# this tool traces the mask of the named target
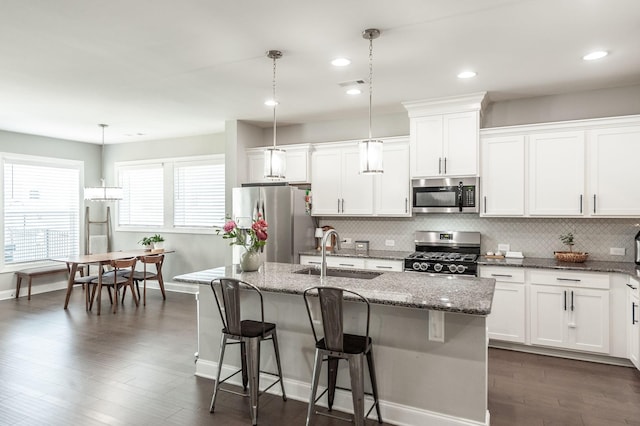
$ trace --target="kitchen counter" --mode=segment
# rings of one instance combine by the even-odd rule
[[[360,252],[356,252],[355,249],[342,249],[334,251],[327,251],[327,256],[350,257],[356,257],[377,259],[398,260],[403,260],[413,252],[404,251],[382,250],[370,250],[366,253]],[[303,251],[299,252],[300,255],[317,256],[321,256],[321,252],[318,250],[312,250],[308,251]]]
[[[336,286],[357,292],[368,298],[371,303],[395,306],[451,312],[455,313],[486,316],[490,313],[495,283],[494,279],[463,276],[443,275],[434,276],[430,274],[407,272],[385,272],[372,279],[360,279],[336,277],[326,277],[322,283],[318,275],[295,274],[296,271],[310,268],[302,265],[267,262],[257,272],[242,272],[234,265],[181,275],[174,278],[175,281],[208,285],[215,278],[226,276],[241,279],[258,287],[261,291],[301,295],[306,288],[319,285]]]
[[[630,275],[636,278],[640,276],[640,270],[635,263],[627,262],[595,261],[587,261],[583,263],[560,262],[553,258],[534,258],[512,259],[488,259],[481,255],[478,260],[478,265],[535,268],[567,270],[589,272],[621,273]]]
[[[373,279],[326,277],[322,284],[341,287],[359,292],[371,301],[370,333],[373,343],[380,402],[384,422],[391,424],[409,424],[488,425],[487,384],[488,377],[487,316],[490,312],[495,284],[493,279],[469,277],[438,276],[409,272],[385,272]],[[265,320],[277,324],[278,338],[285,388],[289,398],[308,403],[312,374],[314,341],[302,294],[305,288],[321,284],[320,277],[293,273],[309,266],[267,262],[256,272],[242,272],[234,265],[176,276],[174,281],[200,284],[198,296],[198,342],[195,375],[212,379],[216,374],[222,325],[209,284],[212,279],[225,276],[238,278],[257,286],[263,293]],[[347,300],[343,305],[346,332],[363,334],[363,303]],[[242,292],[243,317],[253,319],[260,310],[258,298],[250,292]],[[222,373],[225,377],[235,372],[240,364],[239,349],[230,346],[227,350]],[[271,344],[264,344],[261,353],[261,370],[276,371]],[[334,406],[336,410],[352,412],[351,393],[337,390]],[[349,387],[349,376],[346,366],[342,366],[338,378],[338,386]],[[312,317],[320,316],[317,298],[311,298]],[[269,376],[262,376],[261,388],[267,387],[273,380]],[[240,384],[238,376],[229,379],[229,383]],[[319,401],[319,405],[326,405],[326,396]],[[278,386],[268,391],[278,393]]]

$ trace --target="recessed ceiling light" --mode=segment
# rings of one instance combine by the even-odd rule
[[[608,51],[594,51],[583,56],[583,60],[589,61],[594,60],[600,59],[608,55]]]
[[[362,93],[362,91],[360,89],[356,88],[352,88],[350,89],[349,89],[345,92],[349,95],[358,95]]]
[[[340,67],[346,66],[351,64],[351,61],[347,58],[339,57],[341,58],[336,58],[331,61],[331,63],[333,66]]]
[[[274,106],[278,105],[278,102],[274,100],[271,99],[266,101],[263,103],[267,106]]]
[[[478,74],[477,73],[473,71],[463,71],[458,74],[457,77],[461,79],[466,79],[474,77]]]

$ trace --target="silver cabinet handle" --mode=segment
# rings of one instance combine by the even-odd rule
[[[442,159],[443,158],[439,157],[439,174],[442,174],[442,169],[441,167],[442,163]]]
[[[634,324],[638,322],[638,320],[636,320],[635,314],[635,310],[638,306],[639,305],[634,302],[632,302],[632,324]]]
[[[308,264],[313,264],[320,265],[321,263],[322,262],[314,261],[309,261]]]
[[[408,199],[406,196],[405,201],[405,213],[408,213]]]
[[[579,279],[562,278],[556,278],[556,280],[560,281],[577,282],[581,282],[581,280]]]
[[[574,291],[571,291],[571,311],[574,311]]]
[[[444,174],[448,173],[447,172],[447,159],[448,158],[444,157]]]
[[[344,213],[344,199],[342,199],[342,208],[341,212]]]
[[[354,267],[355,265],[353,264],[339,263],[339,266],[345,266]]]
[[[503,277],[512,278],[513,276],[509,274],[491,274],[491,276],[496,277]]]
[[[596,194],[594,194],[593,197],[593,212],[595,215],[596,211]]]
[[[564,298],[563,296],[564,302],[564,309],[566,312],[567,308],[567,292],[566,290],[562,293],[564,293]]]
[[[579,211],[581,215],[583,212],[583,194],[580,194],[580,209]]]
[[[638,288],[631,285],[632,284],[627,283],[626,286],[627,286],[633,290],[635,290]]]
[[[337,199],[337,212],[340,213],[340,199]]]
[[[485,215],[487,211],[487,198],[488,197],[484,196],[484,211]]]
[[[389,266],[376,265],[376,268],[381,269],[393,269],[393,267]]]

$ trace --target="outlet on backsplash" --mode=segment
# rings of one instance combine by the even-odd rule
[[[625,248],[610,248],[610,255],[624,256],[626,253],[626,252]]]
[[[385,240],[385,246],[390,247],[394,247],[395,245],[395,240]]]
[[[510,244],[507,244],[502,243],[498,244],[498,251],[505,253],[509,251],[510,251]]]

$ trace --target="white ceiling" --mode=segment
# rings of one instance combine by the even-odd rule
[[[374,43],[374,115],[403,111],[402,101],[487,91],[493,101],[635,84],[640,83],[640,0],[275,0],[55,0],[0,0],[0,129],[96,143],[102,138],[97,123],[108,123],[107,143],[166,138],[222,132],[225,120],[249,120],[269,127],[273,112],[262,103],[271,96],[272,62],[264,55],[268,49],[282,49],[284,56],[278,62],[278,122],[289,123],[367,116],[367,95],[348,97],[338,83],[368,77],[368,42],[360,36],[364,28],[379,28],[383,33]],[[589,63],[580,58],[587,52],[601,49],[611,51],[607,58]],[[333,68],[329,60],[342,55],[353,59],[351,67]],[[464,69],[476,70],[478,77],[460,81],[455,74]]]

